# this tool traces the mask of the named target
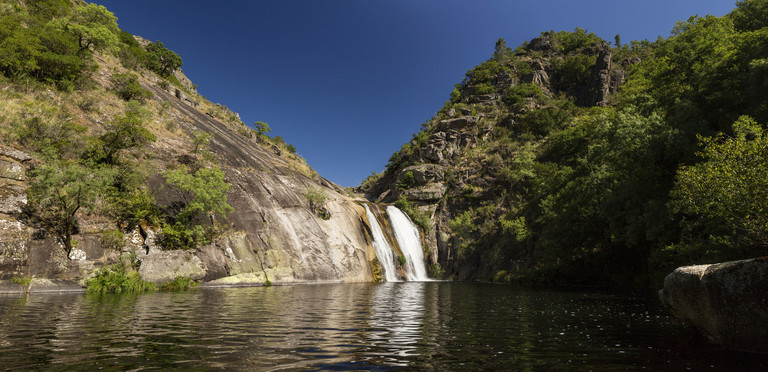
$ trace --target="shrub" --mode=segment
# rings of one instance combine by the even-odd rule
[[[493,86],[486,84],[479,84],[474,87],[475,94],[479,95],[496,93],[495,92],[495,88]]]
[[[558,90],[565,91],[574,91],[588,84],[592,69],[596,63],[596,57],[583,54],[576,54],[578,55],[569,56],[563,59],[553,61],[553,66],[556,72],[553,84]]]
[[[164,284],[161,289],[165,291],[183,291],[199,286],[191,277],[176,276],[173,281]]]
[[[530,83],[531,84],[521,84],[511,87],[506,90],[502,99],[504,103],[516,109],[524,107],[527,98],[532,97],[538,97],[542,95],[541,89],[538,85]]]
[[[154,291],[158,288],[152,283],[144,281],[139,274],[139,273],[128,269],[122,264],[116,264],[98,270],[94,277],[86,281],[87,292],[96,294],[117,293],[129,292],[138,293]]]
[[[163,76],[167,76],[172,75],[173,71],[181,67],[183,63],[181,57],[174,52],[166,48],[161,41],[157,41],[154,43],[149,43],[146,47],[146,61],[145,63],[147,68]]]
[[[107,250],[112,250],[119,251],[125,244],[127,239],[123,233],[118,229],[112,229],[104,231],[100,234],[101,236],[102,247]]]
[[[143,101],[152,97],[152,93],[142,87],[138,82],[138,78],[135,74],[129,73],[123,74],[114,74],[111,79],[112,88],[119,97],[127,101],[133,99],[140,101]]]
[[[404,266],[406,264],[407,260],[405,256],[403,255],[399,255],[397,258],[398,262],[400,266]]]
[[[409,171],[404,174],[403,175],[401,179],[397,184],[397,188],[401,190],[403,190],[411,188],[415,183],[415,181],[414,176],[412,171]]]
[[[444,269],[441,266],[439,262],[438,262],[431,264],[428,269],[429,269],[429,273],[431,277],[439,279],[443,279],[444,278],[446,273]]]
[[[310,210],[324,220],[328,220],[331,216],[325,205],[327,197],[323,191],[313,187],[309,187],[305,195],[309,204]]]

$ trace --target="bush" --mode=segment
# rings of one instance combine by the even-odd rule
[[[112,229],[104,231],[100,234],[101,236],[102,247],[107,250],[111,250],[118,251],[125,245],[127,240],[124,234],[118,229]]]
[[[504,103],[515,109],[520,109],[526,105],[526,98],[533,97],[538,97],[542,95],[541,89],[538,85],[530,83],[531,84],[521,84],[511,87],[506,90],[502,99]]]
[[[117,264],[104,268],[98,270],[94,277],[86,281],[87,292],[96,294],[119,293],[127,292],[130,293],[137,293],[148,292],[157,290],[157,287],[152,283],[144,281],[141,277],[138,272],[130,271],[122,264]]]
[[[553,82],[554,87],[561,91],[572,92],[584,87],[588,84],[592,69],[596,63],[596,57],[582,54],[578,54],[559,60],[553,60],[553,66],[556,72]]]
[[[172,281],[164,284],[161,289],[165,291],[183,291],[199,286],[194,280],[189,277],[178,276]]]
[[[310,210],[324,220],[328,220],[331,216],[330,212],[326,208],[325,204],[327,197],[323,191],[312,187],[309,187],[305,195],[309,204]]]
[[[446,273],[444,269],[441,266],[439,262],[438,262],[431,264],[428,269],[429,269],[429,275],[434,278],[440,279],[444,278]]]
[[[111,79],[112,88],[119,97],[127,101],[134,99],[139,101],[143,101],[152,97],[152,93],[142,87],[138,82],[138,78],[135,74],[127,73],[125,74],[114,74]]]
[[[162,76],[170,76],[174,71],[182,66],[182,60],[180,56],[174,52],[166,48],[160,40],[154,43],[149,43],[146,47],[146,67]]]
[[[409,171],[402,175],[401,180],[397,183],[397,187],[399,190],[403,190],[411,188],[415,183],[413,172]]]
[[[479,84],[474,87],[474,93],[478,95],[491,94],[495,93],[495,89],[493,86],[486,84]]]

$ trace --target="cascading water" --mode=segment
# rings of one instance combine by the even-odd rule
[[[383,272],[384,277],[387,282],[398,281],[397,276],[395,271],[393,250],[387,241],[375,216],[369,209],[368,205],[364,205],[373,235],[373,241],[372,243]]]
[[[405,270],[409,280],[414,281],[424,281],[429,280],[425,267],[420,235],[418,229],[404,213],[394,206],[387,206],[387,211],[395,237],[402,252],[406,259]]]

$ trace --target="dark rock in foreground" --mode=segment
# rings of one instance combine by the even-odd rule
[[[698,328],[712,341],[730,349],[768,354],[768,258],[760,258],[716,264],[680,267],[666,277],[664,281],[664,289],[659,291],[660,300],[673,315]]]

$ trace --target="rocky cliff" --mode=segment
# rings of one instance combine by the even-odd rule
[[[0,279],[7,285],[11,279],[27,278],[64,280],[81,285],[96,269],[131,257],[145,280],[163,284],[181,275],[212,284],[321,282],[326,281],[360,282],[373,280],[370,262],[374,257],[365,228],[364,209],[339,187],[316,174],[302,159],[271,142],[257,136],[224,106],[213,104],[183,86],[171,85],[150,71],[140,69],[138,82],[153,95],[144,106],[154,114],[149,129],[158,139],[143,150],[143,166],[151,169],[148,184],[160,206],[172,206],[180,197],[169,188],[161,174],[189,157],[194,132],[211,134],[208,149],[231,187],[226,199],[235,210],[225,220],[224,233],[210,244],[191,250],[162,250],[156,242],[162,231],[156,226],[142,224],[135,230],[125,232],[127,239],[114,248],[104,244],[104,233],[117,228],[113,222],[98,213],[78,211],[78,231],[73,236],[75,247],[68,257],[58,240],[25,217],[27,173],[39,163],[21,143],[4,143],[0,150]],[[6,94],[4,98],[12,106],[25,99],[66,113],[91,131],[99,132],[100,125],[122,109],[123,103],[109,90],[112,75],[126,71],[112,55],[96,55],[98,68],[91,76],[97,87],[82,94],[51,91]],[[307,196],[310,189],[325,196],[324,209],[330,218],[324,219],[310,209]],[[19,87],[4,82],[3,91],[15,91]],[[9,125],[17,118],[5,116],[3,125]],[[93,106],[82,109],[76,103],[84,101]]]
[[[530,254],[521,244],[508,236],[493,236],[491,245],[504,246],[505,253],[489,258],[478,252],[488,248],[483,247],[470,254],[466,248],[480,240],[478,236],[462,237],[448,224],[463,213],[479,207],[496,208],[496,212],[485,217],[486,223],[494,223],[507,208],[499,198],[510,190],[499,182],[509,176],[510,165],[521,159],[521,149],[527,141],[532,148],[538,148],[546,142],[546,133],[560,128],[547,128],[552,117],[573,115],[572,107],[608,106],[624,80],[625,68],[640,60],[623,58],[615,63],[612,49],[603,40],[576,30],[582,39],[579,46],[564,48],[564,33],[546,32],[515,50],[508,49],[500,39],[493,58],[470,70],[438,114],[422,126],[422,130],[398,152],[393,155],[385,171],[367,180],[357,189],[372,201],[387,202],[405,201],[416,205],[416,213],[428,217],[431,226],[426,227],[427,256],[431,266],[458,280],[489,280],[497,271],[509,272],[509,260],[515,262],[513,268],[523,269],[530,266]],[[555,124],[564,127],[568,117]]]

